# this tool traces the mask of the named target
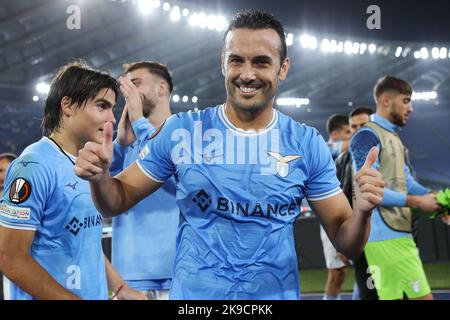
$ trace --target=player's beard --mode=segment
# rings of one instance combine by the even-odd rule
[[[152,112],[153,112],[156,107],[156,102],[151,98],[143,94],[141,94],[142,107],[143,115],[146,118],[148,118]]]
[[[400,127],[404,127],[406,124],[401,114],[396,111],[395,108],[392,111],[391,109],[390,115],[392,122],[393,123],[398,126]]]

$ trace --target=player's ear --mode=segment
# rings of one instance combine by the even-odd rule
[[[282,81],[286,79],[290,65],[290,59],[286,57],[281,65],[279,75],[279,80]]]
[[[65,96],[61,99],[60,106],[63,115],[68,116],[68,117],[73,115],[74,111],[71,98],[67,97],[69,96]]]

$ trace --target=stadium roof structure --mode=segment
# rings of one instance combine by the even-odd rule
[[[275,105],[278,109],[305,123],[317,127],[326,137],[325,124],[327,117],[334,113],[347,113],[356,106],[373,106],[372,88],[378,78],[387,74],[392,74],[411,82],[416,92],[436,92],[437,97],[414,102],[415,112],[401,134],[410,150],[413,163],[421,179],[440,185],[450,185],[448,161],[450,154],[450,131],[447,126],[450,116],[450,54],[449,21],[443,0],[435,5],[428,1],[425,9],[410,1],[380,1],[382,30],[368,30],[366,25],[368,1],[300,1],[199,0],[195,1],[115,0],[66,1],[62,0],[30,0],[12,1],[0,0],[0,108],[33,108],[41,113],[46,91],[38,92],[36,86],[40,83],[49,83],[58,67],[75,58],[83,59],[96,68],[108,71],[117,77],[121,73],[123,63],[141,60],[156,60],[167,64],[173,75],[175,85],[173,95],[179,98],[171,103],[174,111],[183,111],[223,103],[225,92],[220,63],[222,37],[226,22],[236,10],[248,8],[259,9],[275,14],[285,25],[290,45],[288,49],[292,64],[288,77],[280,86],[279,98],[301,99],[302,103],[293,106]],[[72,18],[79,12],[79,29]]]

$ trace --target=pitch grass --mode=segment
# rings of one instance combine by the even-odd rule
[[[450,260],[449,262],[439,263],[424,264],[425,272],[429,283],[432,290],[446,289],[450,289]],[[300,285],[302,293],[312,293],[323,292],[327,277],[327,269],[305,269],[300,271]],[[354,271],[352,267],[347,268],[347,276],[342,288],[342,292],[352,292],[354,281]]]

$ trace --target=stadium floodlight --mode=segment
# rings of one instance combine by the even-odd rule
[[[429,53],[427,48],[426,47],[422,47],[424,48],[421,48],[420,52],[421,54],[421,58],[425,60],[429,58]]]
[[[352,45],[352,52],[353,54],[357,54],[359,53],[359,49],[360,45],[358,42],[354,42]]]
[[[153,9],[154,7],[153,1],[151,0],[139,0],[138,5],[138,7],[141,13],[145,15],[149,14]]]
[[[312,49],[316,49],[318,46],[317,42],[317,38],[315,37],[310,37],[309,42],[309,47]]]
[[[291,46],[293,45],[294,37],[292,33],[288,33],[286,36],[286,44],[287,46]]]
[[[360,48],[359,52],[361,55],[364,54],[367,49],[367,44],[363,42],[363,43],[360,44]]]
[[[415,51],[414,54],[414,58],[416,59],[420,59],[421,58],[421,54],[420,51]]]
[[[180,20],[181,16],[180,9],[178,6],[174,6],[171,11],[170,17],[171,21],[175,22],[179,20]]]
[[[36,85],[36,89],[39,93],[44,94],[48,94],[48,93],[50,89],[50,85],[44,82],[41,82]]]
[[[176,103],[180,101],[180,99],[179,95],[175,94],[172,99],[174,103],[175,102]]]
[[[184,103],[188,102],[189,98],[188,96],[184,95],[182,99],[182,100]]]
[[[326,38],[321,41],[320,50],[324,52],[329,52],[330,50],[330,43],[329,39]]]
[[[411,49],[410,47],[406,47],[403,51],[402,53],[402,57],[404,58],[408,55],[411,50]]]
[[[198,101],[198,97],[197,96],[193,96],[191,101],[193,102],[191,103],[197,103]]]
[[[443,47],[440,49],[440,57],[441,59],[445,59],[447,56],[447,48]]]
[[[197,15],[198,22],[197,25],[201,28],[206,28],[208,25],[208,18],[206,14],[202,12]]]
[[[348,41],[347,40],[344,44],[344,50],[345,54],[349,54],[348,55],[352,54],[353,50],[353,46],[352,42]]]
[[[302,35],[301,35],[300,39],[300,43],[303,48],[308,48],[309,46],[309,35],[305,34],[304,34]]]
[[[198,20],[197,13],[194,13],[190,15],[188,19],[188,24],[193,27],[197,26],[198,24]]]
[[[33,99],[34,103],[35,102],[39,101],[39,97],[40,96],[34,95],[32,99]]]
[[[159,0],[153,0],[153,5],[155,8],[159,8],[161,5],[161,1]]]
[[[182,10],[182,15],[183,17],[187,17],[189,14],[189,10],[185,8],[185,9]]]
[[[375,44],[371,43],[370,45],[369,43],[368,49],[370,54],[374,54],[377,48]]]
[[[344,44],[341,40],[337,45],[336,50],[336,52],[341,53],[344,51]]]
[[[404,49],[400,46],[398,46],[396,50],[395,55],[398,59],[399,58],[403,50]]]
[[[333,41],[332,39],[329,43],[329,52],[333,53],[337,51],[337,41],[333,39]]]
[[[222,16],[217,16],[216,19],[216,25],[215,29],[219,32],[221,32],[225,30],[227,26],[228,23],[226,18]]]
[[[436,99],[437,97],[437,92],[433,91],[429,91],[425,92],[413,92],[411,99],[416,101],[419,100],[427,101]]]
[[[298,108],[299,108],[304,105],[308,105],[310,102],[311,101],[307,98],[278,98],[276,101],[277,105],[282,106],[294,106]]]
[[[439,59],[440,53],[440,52],[439,48],[435,47],[434,48],[433,47],[431,51],[432,55],[432,58],[435,59]]]
[[[163,6],[163,10],[165,11],[169,11],[171,7],[170,3],[166,2],[164,2]]]
[[[197,108],[196,106],[194,109],[194,112],[198,112],[199,110],[198,106]]]

